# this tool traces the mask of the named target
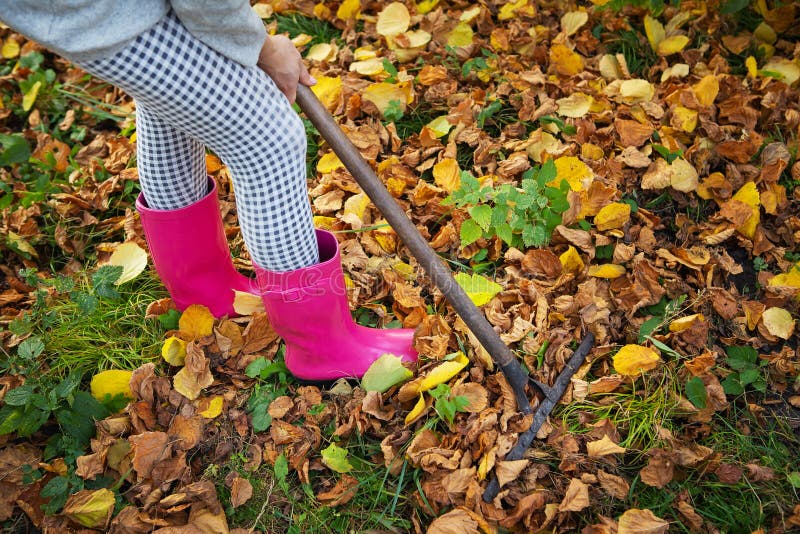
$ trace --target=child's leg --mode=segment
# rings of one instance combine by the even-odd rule
[[[264,268],[276,271],[287,271],[317,263],[319,258],[307,190],[305,171],[306,138],[302,122],[270,78],[257,67],[246,68],[214,51],[195,38],[171,14],[114,56],[82,65],[86,70],[120,87],[133,96],[146,111],[215,151],[231,170],[243,236],[255,263]]]
[[[193,204],[205,196],[208,191],[208,180],[206,170],[204,146],[197,140],[169,125],[141,104],[137,106],[136,115],[137,137],[137,163],[140,185],[148,206],[153,209],[162,210],[174,210]]]

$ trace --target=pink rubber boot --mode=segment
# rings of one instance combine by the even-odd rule
[[[136,204],[155,268],[177,307],[182,310],[193,303],[207,306],[215,317],[236,315],[233,309],[234,290],[258,293],[255,281],[239,273],[233,265],[219,210],[216,182],[209,178],[209,193],[194,204],[175,210],[156,210],[148,207],[142,193],[137,199]]]
[[[254,266],[265,307],[271,324],[286,344],[285,362],[290,372],[299,379],[309,381],[327,381],[345,377],[362,377],[372,362],[387,352],[401,357],[406,361],[416,361],[417,354],[412,345],[413,329],[376,329],[364,327],[355,323],[350,313],[337,240],[332,233],[316,229],[320,255],[320,264],[286,272],[273,272]]]

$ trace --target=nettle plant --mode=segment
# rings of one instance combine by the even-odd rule
[[[548,161],[539,168],[534,167],[524,173],[520,185],[504,184],[497,187],[481,186],[478,180],[467,171],[461,171],[461,186],[444,200],[442,204],[465,208],[471,217],[462,223],[460,234],[462,248],[482,238],[498,237],[508,245],[519,248],[540,247],[548,244],[554,228],[562,223],[562,214],[569,206],[567,199],[569,184],[563,179],[557,188],[549,185],[557,178],[557,171],[553,161]]]

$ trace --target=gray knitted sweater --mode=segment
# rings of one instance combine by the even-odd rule
[[[137,36],[154,26],[171,8],[190,33],[216,51],[246,66],[255,65],[266,35],[263,23],[251,8],[247,0],[0,0],[0,21],[22,34],[70,60],[89,61],[113,55]]]

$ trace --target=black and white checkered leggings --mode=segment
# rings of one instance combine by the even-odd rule
[[[171,210],[195,203],[208,193],[204,150],[207,146],[219,156],[231,172],[242,234],[254,262],[261,267],[275,271],[286,271],[318,263],[318,252],[306,184],[306,137],[302,122],[272,80],[258,67],[247,68],[213,50],[191,35],[172,12],[154,27],[141,35],[113,56],[80,65],[90,73],[123,89],[136,100],[137,154],[140,184],[149,207],[156,209]]]

